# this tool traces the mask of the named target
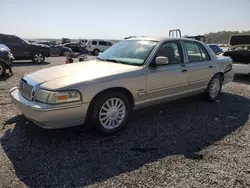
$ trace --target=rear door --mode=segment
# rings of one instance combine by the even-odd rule
[[[184,48],[188,57],[188,66],[189,72],[188,76],[189,82],[189,88],[187,89],[193,90],[202,88],[206,87],[208,83],[216,71],[216,67],[215,66],[214,61],[212,61],[210,56],[206,49],[199,43],[198,42],[190,41],[183,41]]]
[[[4,40],[4,44],[9,47],[11,51],[15,58],[16,59],[24,59],[31,56],[31,53],[29,49],[29,45],[19,38],[15,36],[7,35],[5,35]]]

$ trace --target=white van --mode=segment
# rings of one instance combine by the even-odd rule
[[[80,44],[84,45],[88,43],[88,39],[80,39],[79,42]]]
[[[86,49],[87,50],[90,52],[91,52],[95,55],[98,55],[100,51],[101,52],[102,52],[109,48],[109,47],[113,45],[113,43],[109,41],[95,39],[91,39],[93,40],[90,40],[87,42]]]

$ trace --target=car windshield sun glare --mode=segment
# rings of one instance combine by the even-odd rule
[[[105,51],[96,58],[103,61],[117,63],[140,66],[144,64],[145,61],[154,48],[157,43],[158,42],[143,40],[125,40],[114,45]]]

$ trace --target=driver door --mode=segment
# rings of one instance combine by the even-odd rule
[[[155,64],[155,59],[160,56],[168,57],[168,64],[159,66],[155,65],[155,67],[149,67],[149,72],[147,76],[147,92],[146,96],[147,100],[154,100],[178,95],[183,93],[186,91],[188,84],[188,70],[184,62],[183,57],[183,53],[182,48],[180,44],[180,41],[176,40],[177,41],[169,41],[164,43],[159,49],[152,63]]]

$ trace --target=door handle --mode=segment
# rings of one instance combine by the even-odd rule
[[[214,66],[215,65],[210,65],[209,68],[213,68]]]
[[[187,69],[183,69],[182,72],[187,72],[188,70]]]

